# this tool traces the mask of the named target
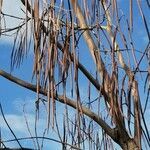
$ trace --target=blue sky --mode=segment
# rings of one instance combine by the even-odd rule
[[[15,134],[18,138],[30,136],[28,130],[27,132],[27,127],[24,116],[23,110],[23,106],[25,105],[26,115],[28,119],[29,126],[33,136],[35,136],[34,132],[35,112],[35,104],[36,94],[9,81],[5,79],[0,77],[0,101],[2,105],[5,116],[8,122]],[[0,68],[6,70],[4,71],[10,72],[10,58],[12,47],[13,39],[13,35],[11,38],[1,37],[0,42],[0,49],[1,53],[0,58]],[[25,80],[30,82],[31,81],[32,73],[32,52],[31,52],[25,62],[23,63],[21,68],[17,69],[12,74]],[[20,7],[24,8],[18,3],[18,0],[12,0],[12,5],[10,8],[10,2],[9,0],[5,0],[4,3],[4,7],[3,11],[6,13],[10,14],[14,14],[14,12],[18,14],[18,16],[22,16],[22,13],[20,13]],[[4,122],[2,117],[0,114],[0,118],[1,126],[0,124],[1,131],[1,135],[3,140],[14,139],[8,128]],[[43,131],[46,127],[46,118],[42,113],[41,111],[41,115],[39,119],[38,127],[39,131],[39,135],[42,136],[43,132]],[[53,149],[59,150],[60,146],[54,142],[52,141],[45,141],[45,143],[47,142],[49,143],[45,145],[44,149],[48,149],[45,147],[48,145]],[[22,146],[29,147],[33,147],[33,143],[32,140],[23,140],[25,141],[21,142]],[[18,21],[14,20],[7,20],[6,22],[9,27],[18,25],[19,23]],[[6,146],[11,147],[18,147],[18,144],[15,142],[10,142],[12,143],[7,143]],[[49,135],[53,135],[52,139],[53,138],[57,138],[55,132],[50,130]]]
[[[27,129],[25,120],[23,114],[23,106],[25,105],[26,110],[26,114],[28,117],[30,128],[34,135],[34,131],[35,105],[36,94],[9,81],[1,77],[0,78],[0,101],[3,107],[4,112],[7,119],[17,137],[29,136]],[[5,71],[10,72],[10,57],[12,48],[13,38],[6,39],[6,37],[1,37],[0,42],[0,49],[1,53],[0,58],[0,69],[4,69]],[[141,22],[138,13],[135,8],[138,6],[135,6],[133,10],[134,10],[134,18],[137,24],[135,27],[135,34],[132,35],[135,41],[135,48],[142,51],[145,47],[148,41],[145,31],[141,30],[143,26],[143,22]],[[33,55],[31,51],[27,58],[23,63],[21,67],[13,72],[13,76],[14,75],[22,79],[30,82],[32,75],[32,65]],[[8,14],[12,14],[17,11],[17,12],[21,17],[20,9],[22,7],[17,0],[11,0],[13,6],[9,6],[10,0],[4,0],[4,5],[5,5],[4,9]],[[6,126],[1,115],[0,116],[0,120],[1,124],[0,127],[3,140],[8,139],[14,138],[13,137],[10,132]],[[39,135],[41,135],[46,126],[46,118],[45,113],[46,112],[42,111],[43,106],[41,106],[41,115],[39,119]],[[93,62],[88,63],[91,57],[88,52],[87,55],[81,55],[80,59],[82,63],[85,63],[85,66],[93,73]],[[81,97],[86,100],[87,96],[84,94],[87,90],[85,87],[89,86],[88,85],[86,79],[82,77],[82,74],[80,74],[81,91],[82,91]],[[128,11],[129,13],[128,6],[128,0],[118,0],[121,9],[125,12],[127,12],[126,16],[129,16]],[[64,110],[62,113],[64,106],[58,104],[58,120],[60,120],[60,125],[63,129],[62,119],[64,115]],[[48,147],[55,150],[60,149],[60,145],[56,143],[51,141],[50,143],[45,144],[45,150]],[[14,26],[19,23],[12,20],[11,21],[7,20],[7,24],[10,26]],[[87,49],[83,40],[82,40],[79,51]],[[51,130],[48,135],[53,135],[49,137],[58,139],[55,132]],[[23,144],[27,147],[32,145],[32,141],[30,142],[24,141]],[[17,146],[17,143],[9,143],[8,146]],[[96,92],[93,91],[92,97],[95,98]],[[148,118],[150,114],[150,110],[148,109],[147,114]],[[146,12],[146,16],[148,17],[149,12]],[[143,90],[141,84],[139,89]],[[150,24],[150,17],[148,21],[148,24]],[[148,108],[150,109],[150,104],[148,104]],[[141,96],[143,96],[143,92],[141,92]],[[80,53],[82,54],[85,53],[81,51]],[[140,54],[137,54],[138,59]],[[143,7],[145,7],[144,2],[143,3]],[[146,68],[143,63],[142,66]],[[137,78],[142,81],[140,77]],[[70,113],[71,116],[74,113]]]

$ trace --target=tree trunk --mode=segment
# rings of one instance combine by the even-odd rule
[[[140,150],[137,145],[134,141],[135,140],[131,139],[127,141],[126,141],[121,144],[123,146],[121,146],[123,150]]]

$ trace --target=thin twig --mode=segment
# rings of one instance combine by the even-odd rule
[[[1,103],[0,104],[0,108],[2,116],[7,126],[11,132],[15,139],[16,142],[17,140],[17,142],[21,149],[22,149],[22,147],[18,139],[13,131],[9,125],[9,124],[6,119],[3,111]],[[4,141],[3,140],[3,142],[4,142]]]

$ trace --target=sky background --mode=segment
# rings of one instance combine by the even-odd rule
[[[7,120],[10,126],[14,132],[17,137],[18,138],[25,137],[29,137],[30,135],[27,129],[26,121],[25,120],[25,116],[26,116],[32,136],[35,136],[34,125],[35,127],[35,106],[36,94],[9,81],[1,77],[0,78],[0,102],[3,108],[4,113]],[[8,72],[10,72],[10,59],[14,37],[12,36],[7,38],[2,36],[0,39],[0,49],[1,53],[0,58],[0,69],[2,69]],[[33,65],[32,59],[33,53],[31,52],[26,60],[19,69],[16,69],[13,73],[14,76],[20,77],[25,80],[30,82],[32,77],[32,63]],[[24,17],[24,13],[19,9],[24,8],[18,0],[11,0],[11,6],[10,4],[10,0],[4,0],[3,7],[3,12],[5,13],[15,15],[16,13],[18,17]],[[0,116],[0,125],[1,135],[3,140],[14,139],[14,138],[10,132],[3,119],[1,113]],[[47,126],[46,117],[44,114],[46,112],[42,111],[40,113],[40,117],[38,123],[38,134],[39,136],[43,136],[44,131]],[[48,144],[44,144],[45,147],[42,149],[48,149],[49,146],[53,149],[59,150],[60,146],[56,142],[50,141],[45,141],[44,143],[48,142]],[[19,24],[18,20],[7,18],[6,23],[8,27],[14,27]],[[32,140],[23,140],[25,141],[21,141],[21,145],[27,147],[33,147],[33,143]],[[15,148],[19,145],[15,142],[10,142],[12,143],[7,143],[6,146]],[[48,135],[54,135],[50,138],[58,139],[55,135],[55,131],[50,130]],[[25,108],[25,113],[23,112],[23,108]],[[42,109],[45,106],[41,106],[41,111]],[[62,117],[61,114],[60,117]]]
[[[17,137],[21,137],[30,136],[28,132],[27,133],[27,128],[24,115],[27,116],[30,129],[34,136],[35,113],[35,104],[36,94],[11,82],[7,80],[0,76],[0,102],[2,105],[5,116],[9,124]],[[12,38],[0,37],[0,53],[1,51],[0,60],[0,68],[10,73],[10,57],[12,48],[13,40],[13,35]],[[145,31],[141,30],[143,22],[140,21],[138,13],[135,6],[134,11],[134,18],[137,24],[135,27],[136,32],[133,37],[135,41],[137,49],[142,50],[144,49],[148,41]],[[33,54],[31,51],[27,58],[23,63],[21,67],[13,72],[13,76],[14,75],[22,79],[27,81],[31,81],[32,73],[32,58]],[[11,0],[11,7],[10,4],[10,0],[4,0],[3,12],[5,12],[8,14],[16,14],[21,17],[25,15],[19,9],[24,7],[16,0]],[[0,113],[0,125],[1,135],[3,140],[8,139],[14,139],[13,138]],[[46,127],[46,119],[45,112],[41,111],[41,114],[39,119],[38,128],[39,135],[41,135]],[[128,4],[128,0],[119,0],[119,4],[122,11],[127,13],[126,16],[129,16]],[[92,70],[92,65],[89,66],[89,61],[91,57],[89,55],[83,56],[81,54],[81,62],[84,63],[89,70]],[[59,150],[61,146],[51,140],[49,144],[45,144],[46,147],[43,149],[48,149],[48,147],[55,150]],[[63,116],[64,116],[64,112],[60,111],[64,108],[62,105],[58,105],[58,120],[62,120]],[[6,19],[6,24],[11,27],[15,26],[20,23],[18,21]],[[86,93],[86,89],[84,88],[86,79],[80,78],[81,85],[81,89],[83,94],[80,96],[85,97],[84,93]],[[25,141],[21,143],[27,147],[33,146],[31,141]],[[55,131],[50,130],[49,135],[53,135],[50,137],[58,139],[56,136]],[[82,41],[79,48],[83,49],[87,48],[85,45],[84,41]],[[17,143],[8,143],[7,146],[15,147],[18,146]],[[148,108],[146,114],[148,118],[150,114],[150,104],[148,104]],[[23,106],[25,106],[26,113],[23,112]],[[43,108],[45,106],[41,105],[41,110],[45,110]],[[148,20],[148,24],[150,24],[150,17]],[[142,85],[139,89],[143,90]],[[146,12],[148,18],[149,12]],[[145,7],[144,1],[142,6]],[[150,117],[147,122],[149,124]],[[140,77],[139,80],[142,81]],[[62,126],[63,129],[63,123]]]

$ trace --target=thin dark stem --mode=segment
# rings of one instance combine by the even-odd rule
[[[13,135],[15,139],[16,142],[17,140],[17,142],[21,149],[22,149],[22,147],[19,141],[18,140],[18,139],[9,125],[5,117],[2,107],[1,102],[0,105],[0,110],[3,118],[7,126]]]
[[[40,137],[35,136],[37,137],[30,137],[18,138],[17,140],[19,141],[23,140],[34,139],[38,138],[39,139],[43,139],[56,142],[62,144],[62,143],[69,146],[74,149],[78,150],[82,150],[79,148],[78,148],[75,146],[68,143],[57,140],[52,138],[45,137],[41,136],[43,137],[38,136]],[[2,142],[7,143],[11,142],[16,141],[16,140],[17,139],[13,139],[4,141]]]

